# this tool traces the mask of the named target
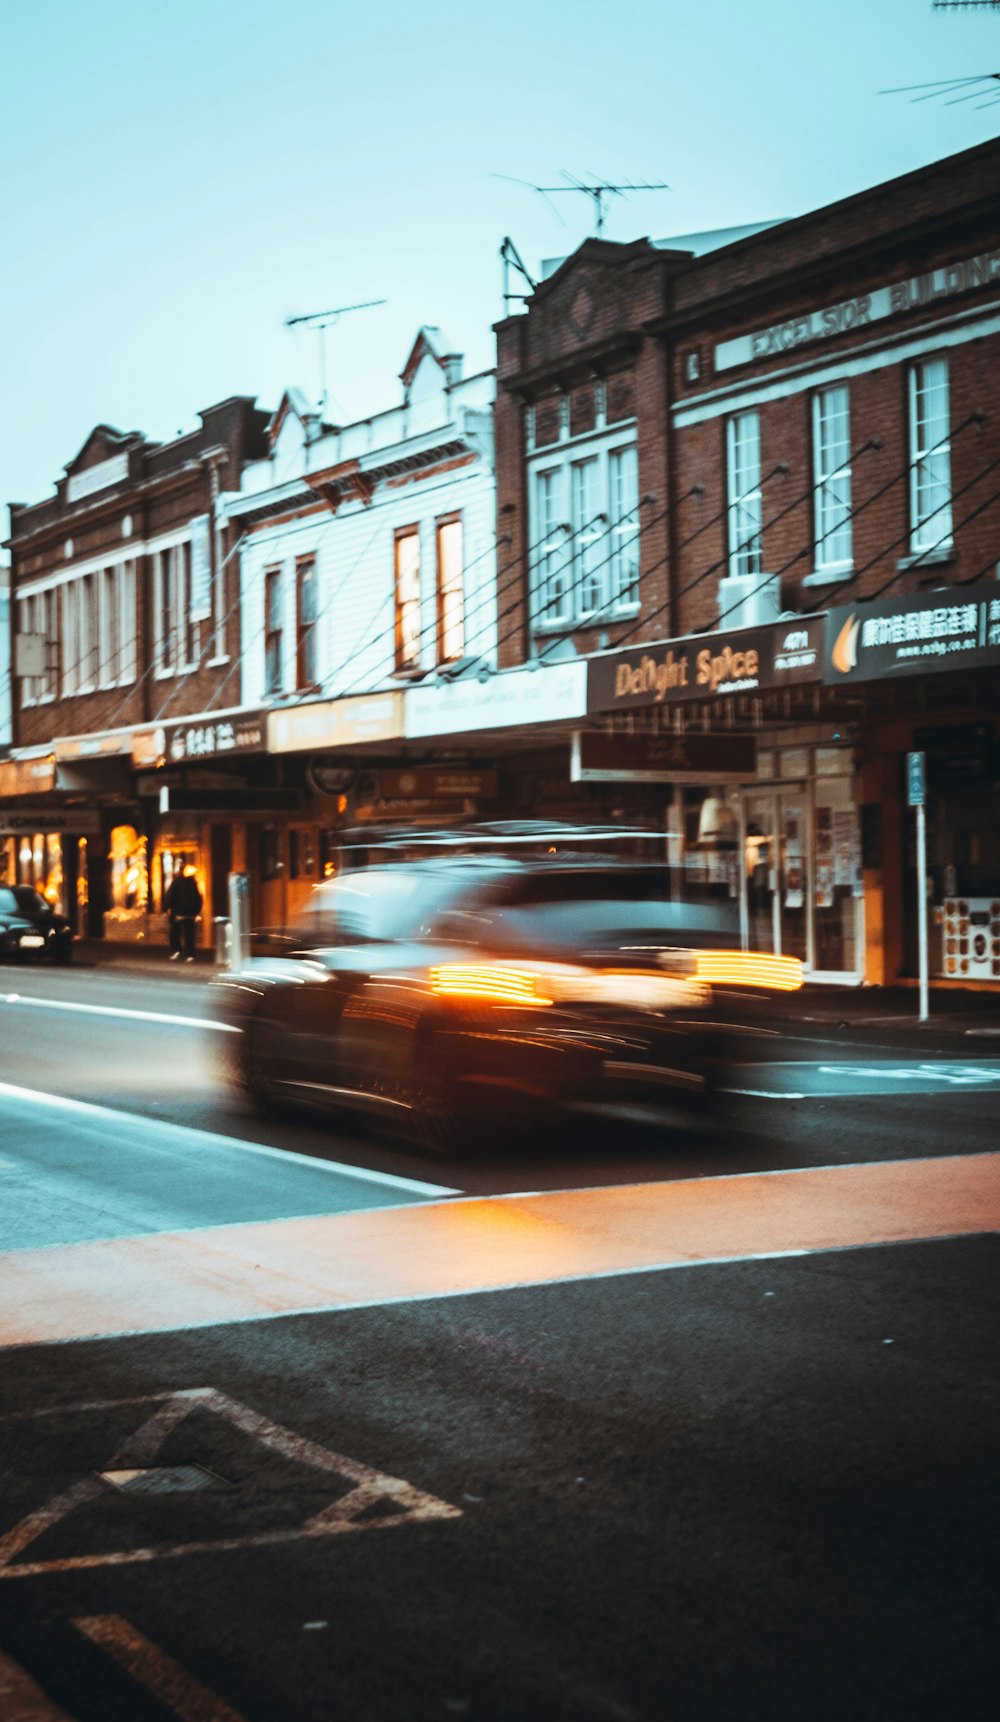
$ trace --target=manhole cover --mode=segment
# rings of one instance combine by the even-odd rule
[[[227,1486],[223,1478],[197,1464],[182,1464],[171,1466],[107,1470],[99,1473],[100,1477],[118,1490],[128,1493],[172,1493],[193,1492]]]

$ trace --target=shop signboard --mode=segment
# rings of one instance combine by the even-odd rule
[[[724,782],[743,783],[757,776],[756,738],[752,736],[698,734],[629,736],[587,731],[574,734],[571,762],[571,781],[617,781],[693,783]]]
[[[51,792],[55,788],[56,776],[55,759],[50,753],[42,757],[23,760],[8,760],[0,762],[0,799],[19,796]]]
[[[164,763],[183,763],[187,761],[261,753],[265,752],[267,712],[258,711],[218,717],[201,716],[155,726],[136,732],[132,739],[132,764],[138,768],[148,768]]]
[[[412,688],[406,692],[406,737],[411,738],[434,737],[582,718],[586,711],[587,666],[583,659],[555,664],[513,669],[470,679]]]
[[[444,767],[420,766],[408,769],[379,770],[376,774],[376,796],[382,800],[397,801],[415,798],[433,801],[440,799],[494,799],[498,792],[498,773],[494,770],[448,766]]]
[[[984,582],[975,586],[943,589],[880,601],[860,602],[834,608],[827,613],[823,679],[828,685],[883,680],[948,670],[963,672],[979,668],[1000,666],[1000,590],[996,582]]]
[[[275,753],[356,745],[400,738],[403,732],[403,692],[390,691],[298,705],[269,711],[267,721],[268,752]]]
[[[799,617],[755,628],[688,636],[595,655],[588,660],[587,708],[589,713],[626,710],[655,705],[672,706],[686,701],[730,698],[741,693],[755,693],[793,683],[820,681],[823,617]]]
[[[133,734],[132,730],[119,730],[58,739],[52,743],[53,752],[57,761],[61,763],[128,756],[132,750]]]
[[[97,808],[54,808],[48,804],[43,807],[19,807],[16,811],[5,807],[0,813],[0,838],[25,834],[43,833],[49,836],[66,834],[79,835],[93,835],[101,830],[101,814]]]

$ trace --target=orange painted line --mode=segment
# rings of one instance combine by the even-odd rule
[[[242,1722],[241,1716],[218,1696],[188,1674],[168,1655],[118,1614],[73,1618],[73,1625],[82,1634],[114,1658],[137,1682],[155,1695],[162,1704],[185,1722]]]
[[[209,1325],[303,1311],[331,1310],[636,1271],[982,1233],[1000,1229],[1000,1152],[528,1195],[464,1199],[379,1210],[243,1224],[17,1251],[0,1256],[0,1345],[12,1346]]]

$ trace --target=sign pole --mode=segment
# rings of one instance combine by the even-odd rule
[[[919,974],[919,1021],[926,1022],[929,1014],[928,993],[927,896],[926,891],[926,806],[921,802],[916,809],[917,861],[917,887]]]
[[[910,752],[907,756],[907,771],[908,805],[916,809],[917,869],[917,915],[919,974],[919,1021],[927,1021],[929,1013],[928,992],[927,904],[926,881],[926,758],[924,752]]]

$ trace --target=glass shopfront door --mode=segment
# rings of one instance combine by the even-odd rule
[[[859,931],[860,882],[856,810],[850,777],[817,777],[813,783],[750,789],[743,792],[742,819],[744,862],[742,880],[744,924],[750,948],[799,958],[810,973],[848,981],[858,979],[861,954]]]

